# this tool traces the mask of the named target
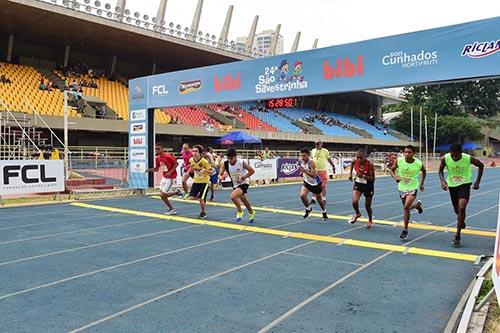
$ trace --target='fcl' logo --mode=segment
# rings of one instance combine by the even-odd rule
[[[338,58],[334,64],[330,64],[329,60],[324,60],[323,65],[323,76],[325,80],[331,80],[335,78],[347,78],[356,76],[362,76],[364,72],[363,57],[358,55],[356,63],[352,63],[350,59],[346,56],[344,59]]]

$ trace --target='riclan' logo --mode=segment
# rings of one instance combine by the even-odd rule
[[[461,56],[466,56],[472,58],[481,58],[489,56],[495,53],[500,51],[500,39],[493,41],[484,41],[480,42],[476,41],[474,43],[465,45],[461,54]]]
[[[235,78],[232,77],[232,75],[226,75],[220,80],[218,76],[214,76],[214,88],[215,92],[225,91],[240,90],[241,88],[241,80],[240,73],[237,73]]]
[[[336,61],[336,65],[331,65],[328,60],[324,60],[323,67],[323,76],[325,80],[331,80],[335,78],[347,78],[356,76],[362,76],[364,72],[363,57],[358,55],[356,64],[351,63],[350,59],[346,56],[343,60],[339,58]]]
[[[3,185],[10,185],[10,178],[18,178],[20,173],[23,183],[27,184],[44,183],[52,183],[57,181],[56,177],[47,177],[45,167],[45,165],[26,165],[22,166],[16,165],[6,165],[3,169]],[[37,176],[33,176],[34,172],[39,170],[39,171]],[[31,176],[27,175],[30,171]]]

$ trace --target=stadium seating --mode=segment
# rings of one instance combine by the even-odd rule
[[[399,141],[397,138],[389,134],[384,134],[384,131],[379,129],[376,127],[360,119],[353,116],[341,114],[334,113],[333,116],[334,117],[345,123],[347,123],[357,127],[367,132],[372,135],[374,139],[388,140]],[[382,125],[379,126],[382,128]]]
[[[338,136],[350,137],[354,138],[361,137],[361,136],[351,131],[338,126],[333,126],[323,124],[320,120],[315,120],[313,124],[316,128],[320,129],[325,135]],[[309,109],[301,108],[292,108],[288,109],[282,109],[282,112],[294,120],[298,120],[310,117],[318,114],[318,111]],[[327,113],[330,116],[334,117],[334,114]]]
[[[11,64],[2,64],[0,67],[0,75],[5,75],[13,82],[9,84],[0,84],[0,98],[6,105],[0,104],[0,109],[7,109],[11,111],[20,112],[33,113],[32,107],[42,115],[57,116],[64,116],[63,103],[63,94],[60,90],[54,89],[51,91],[43,91],[39,89],[40,80],[41,74],[33,67]],[[69,109],[69,117],[79,117],[80,115],[74,109]]]
[[[246,103],[241,105],[241,108],[251,114],[263,121],[278,129],[278,130],[283,132],[300,133],[301,129],[297,126],[291,123],[290,120],[278,113],[271,110],[268,112],[260,112],[255,109],[256,105],[255,103]]]
[[[279,131],[278,129],[265,122],[246,111],[238,107],[234,112],[238,119],[244,123],[246,128],[252,130],[269,131],[274,132]],[[216,111],[220,109],[220,105],[207,105],[209,109]]]
[[[54,71],[61,79],[65,80],[67,79],[70,84],[75,79],[78,83],[82,80],[89,81],[93,81],[97,83],[98,88],[82,87],[84,96],[92,96],[97,97],[106,102],[107,106],[113,110],[119,117],[127,121],[129,117],[128,94],[128,87],[117,81],[111,81],[104,77],[91,78],[87,75],[82,75],[78,77],[71,76],[65,77],[60,71]]]
[[[209,119],[214,125],[217,129],[220,125],[220,123],[213,119],[208,116],[200,107],[196,106],[182,106],[180,107],[169,108],[161,109],[170,117],[177,117],[180,123],[186,125],[198,126],[202,126],[203,120]]]

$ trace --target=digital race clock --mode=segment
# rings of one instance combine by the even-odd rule
[[[292,108],[296,106],[296,99],[294,98],[280,98],[276,99],[271,99],[266,101],[266,108],[270,109],[277,108]]]

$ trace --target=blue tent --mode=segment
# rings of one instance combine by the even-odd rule
[[[225,135],[215,140],[216,143],[221,144],[261,144],[262,142],[261,138],[254,137],[244,132],[238,131],[234,132],[232,132]]]
[[[476,144],[473,142],[466,142],[462,144],[462,149],[465,150],[473,150],[482,149],[482,146],[480,146]],[[436,145],[436,150],[439,151],[449,151],[451,144],[445,144],[437,146]]]

